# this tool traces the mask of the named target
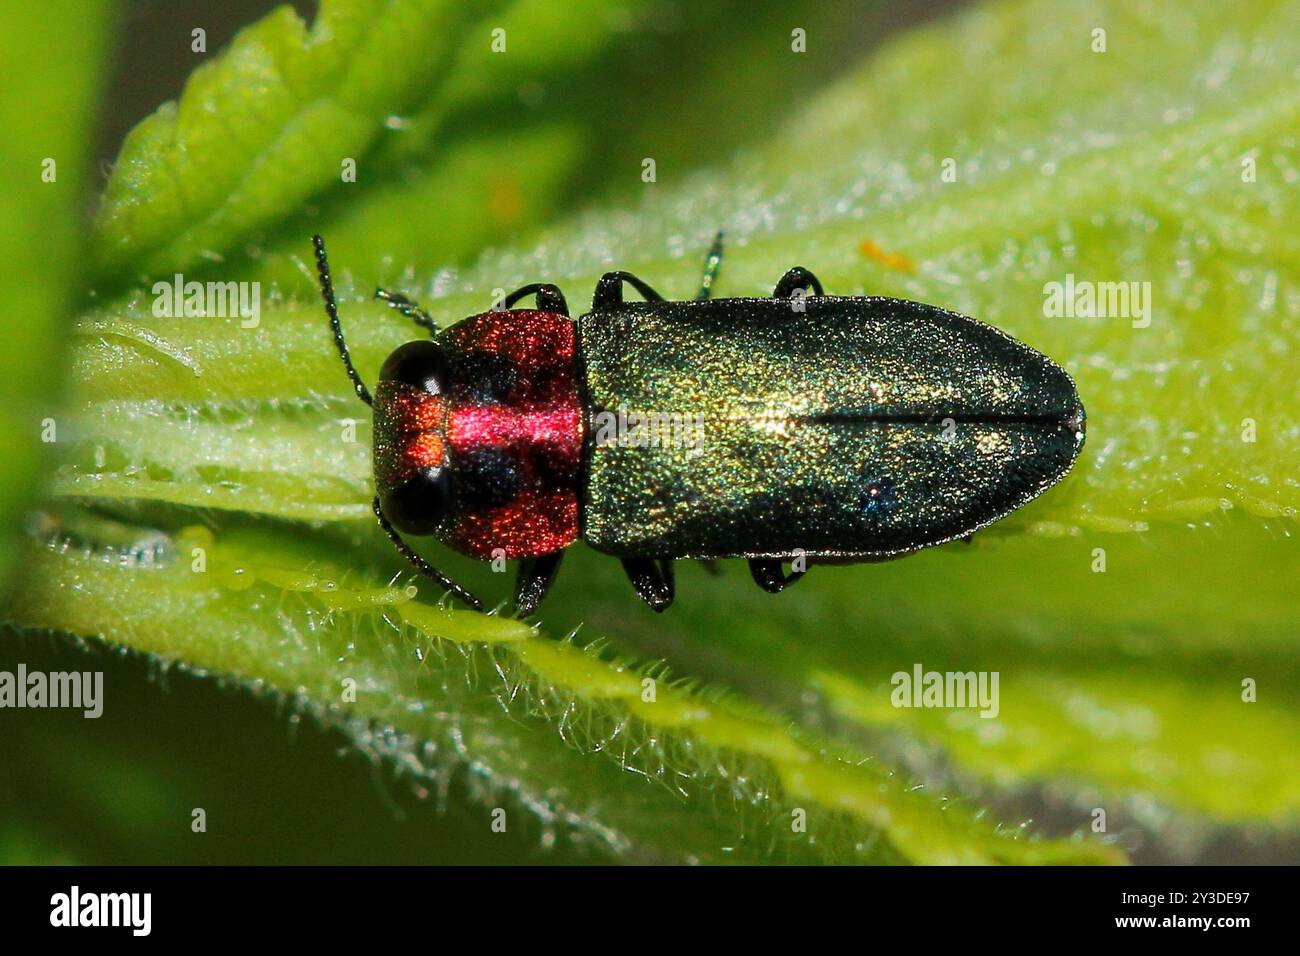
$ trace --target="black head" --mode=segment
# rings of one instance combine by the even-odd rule
[[[382,512],[396,528],[405,533],[419,535],[435,534],[451,508],[451,472],[446,435],[450,382],[450,364],[443,350],[432,340],[416,340],[398,347],[383,364],[374,397],[374,475]]]

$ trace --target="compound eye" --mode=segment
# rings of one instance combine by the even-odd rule
[[[434,534],[446,513],[451,499],[451,477],[449,469],[441,467],[417,471],[381,497],[381,508],[386,518],[401,532],[413,535],[429,535]]]
[[[449,362],[444,352],[436,343],[426,340],[416,340],[402,345],[390,354],[381,369],[380,380],[400,383],[430,394],[445,394],[449,386]]]

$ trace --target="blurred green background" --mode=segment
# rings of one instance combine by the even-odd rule
[[[0,469],[6,597],[0,670],[104,670],[106,714],[0,710],[0,860],[7,862],[1295,862],[1300,859],[1300,656],[1294,596],[1300,424],[1294,411],[1300,246],[1279,224],[1297,211],[1295,119],[1296,4],[1268,4],[1223,24],[1210,4],[901,3],[574,3],[332,3],[325,32],[297,34],[291,14],[242,0],[214,11],[195,3],[76,4],[67,29],[33,10],[0,41],[16,81],[3,94],[8,204],[0,280],[12,346],[0,359],[11,454]],[[301,263],[310,231],[326,232],[358,361],[366,378],[408,331],[362,298],[377,283],[417,295],[443,324],[485,307],[495,288],[558,280],[577,311],[601,270],[627,267],[670,296],[690,293],[708,237],[721,226],[730,238],[719,294],[764,294],[789,264],[809,265],[832,291],[894,294],[951,307],[1003,326],[1068,366],[1090,410],[1089,447],[1070,481],[976,541],[881,566],[821,569],[779,599],[757,592],[743,567],[680,572],[678,604],[662,618],[641,607],[614,562],[579,547],[568,558],[537,633],[407,602],[388,585],[403,571],[366,519],[368,425],[350,402]],[[1002,716],[893,710],[888,676],[917,662],[928,668],[1001,672]],[[263,325],[153,317],[149,287],[174,274],[263,283]],[[1046,320],[1041,287],[1066,275],[1152,283],[1156,305],[1149,330],[1115,319]],[[505,596],[504,579],[428,547],[479,593]],[[635,700],[640,667],[670,687],[652,707]],[[211,553],[212,574],[196,579],[185,568],[196,541]],[[357,183],[338,182],[340,156],[358,158]],[[340,700],[340,677],[360,677],[360,701]],[[163,541],[159,567],[139,560],[147,540]],[[338,441],[341,422],[359,419],[356,447]],[[809,832],[791,831],[791,809],[809,809]],[[491,28],[503,23],[507,52],[490,53]],[[202,806],[210,827],[191,833],[190,809]],[[499,805],[513,822],[500,834],[488,822]],[[55,183],[38,176],[46,157],[59,158]]]

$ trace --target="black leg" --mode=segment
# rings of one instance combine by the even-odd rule
[[[615,307],[623,303],[623,283],[633,286],[647,301],[663,301],[663,297],[656,291],[636,276],[625,272],[610,272],[602,276],[598,281],[593,298],[593,310]]]
[[[675,597],[675,584],[674,563],[672,559],[661,559],[659,562],[660,572],[668,591],[670,604]]]
[[[672,604],[674,597],[674,586],[671,562],[644,558],[622,560],[624,569],[638,595],[656,612],[662,612]]]
[[[427,330],[431,335],[435,335],[438,331],[437,325],[423,308],[403,294],[380,288],[374,292],[374,298],[384,301],[388,305],[414,321],[418,325]]]
[[[539,557],[524,559],[519,565],[514,598],[514,616],[521,619],[529,617],[537,610],[553,583],[558,571],[564,552],[556,551]]]
[[[720,562],[714,559],[703,559],[698,562],[711,577],[716,577],[721,576],[722,572]]]
[[[519,288],[501,300],[500,305],[501,309],[509,309],[518,301],[530,295],[535,295],[536,308],[543,311],[569,315],[567,303],[560,289],[553,284],[545,283],[532,283]]]
[[[723,238],[723,232],[719,230],[709,251],[706,256],[703,274],[699,291],[696,296],[696,300],[706,300],[710,297],[713,285],[719,271],[722,258]]]
[[[822,285],[815,275],[808,270],[800,266],[796,266],[787,271],[778,282],[773,293],[773,298],[791,298],[795,290],[802,289],[807,294],[810,288],[813,294],[820,296],[824,295]]]
[[[770,593],[778,593],[801,578],[807,571],[791,572],[788,576],[783,572],[781,561],[776,559],[756,559],[748,559],[751,573],[756,583],[764,590]]]

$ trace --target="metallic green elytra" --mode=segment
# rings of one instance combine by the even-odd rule
[[[614,271],[599,279],[590,311],[574,320],[558,287],[538,283],[517,290],[492,309],[440,330],[416,303],[382,289],[376,294],[427,330],[430,338],[405,344],[388,358],[373,396],[353,368],[339,324],[322,240],[314,239],[322,290],[335,341],[357,395],[375,408],[375,513],[388,536],[417,569],[477,608],[479,601],[416,554],[398,533],[429,534],[473,557],[519,559],[515,613],[530,615],[548,591],[566,548],[578,539],[620,559],[637,593],[657,611],[674,601],[673,561],[746,558],[755,582],[777,593],[805,573],[805,564],[877,561],[968,536],[1038,496],[1068,473],[1084,442],[1085,414],[1073,381],[1059,365],[991,325],[933,306],[891,298],[826,296],[817,278],[799,266],[786,272],[770,298],[709,298],[721,257],[720,235],[708,257],[700,292],[693,301],[666,301],[636,276]],[[536,309],[511,308],[526,295],[536,297]],[[643,299],[624,301],[625,284]]]
[[[881,297],[810,296],[803,299],[734,299],[665,303],[636,302],[592,312],[578,322],[590,409],[651,412],[698,425],[695,443],[593,442],[587,465],[583,537],[592,547],[615,555],[663,558],[793,557],[878,560],[969,535],[1026,503],[1065,476],[1080,451],[1084,433],[1084,411],[1070,377],[1049,359],[991,326],[932,306]]]

